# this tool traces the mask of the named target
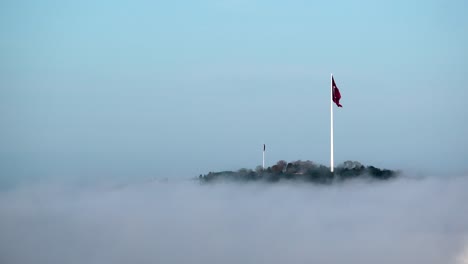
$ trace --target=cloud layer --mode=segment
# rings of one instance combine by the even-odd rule
[[[118,187],[100,184],[82,187],[71,184],[46,183],[27,185],[0,193],[0,262],[5,264],[80,263],[327,263],[439,263],[466,263],[468,230],[468,213],[466,209],[468,177],[446,177],[405,178],[379,183],[353,181],[333,186],[318,186],[311,184],[228,184],[200,185],[192,181],[177,181],[136,183]]]

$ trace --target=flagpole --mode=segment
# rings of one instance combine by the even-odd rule
[[[333,174],[334,168],[334,139],[333,120],[333,83],[332,85],[333,79],[333,74],[331,74],[330,85],[331,88],[330,93],[331,98],[330,101],[330,109],[331,113],[330,118],[331,116],[330,129],[330,137],[331,141],[330,148],[330,170]]]
[[[265,144],[263,144],[263,160],[262,165],[264,171],[265,168]]]

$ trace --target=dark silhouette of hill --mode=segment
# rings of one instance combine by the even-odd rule
[[[398,172],[386,169],[380,169],[373,166],[365,166],[358,162],[354,161],[347,161],[335,168],[334,173],[330,172],[330,168],[323,165],[317,164],[311,161],[296,161],[288,163],[282,160],[275,165],[264,169],[259,165],[255,170],[247,169],[242,169],[235,171],[209,172],[208,174],[199,176],[199,180],[203,182],[212,182],[220,180],[235,181],[243,182],[254,181],[276,182],[286,180],[294,181],[292,180],[309,182],[321,184],[325,184],[359,178],[375,180],[387,180],[397,176]]]

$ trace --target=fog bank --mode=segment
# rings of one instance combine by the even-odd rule
[[[275,185],[222,183],[202,186],[194,181],[154,181],[115,186],[111,184],[79,186],[54,182],[26,185],[0,193],[0,263],[8,264],[77,263],[286,263],[400,263],[451,264],[468,263],[468,212],[466,204],[468,200],[468,177],[442,177],[410,178],[405,176],[390,181],[380,182],[349,181],[345,183],[331,186],[280,183]]]

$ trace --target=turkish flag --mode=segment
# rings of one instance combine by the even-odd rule
[[[332,78],[332,99],[335,104],[339,107],[343,107],[342,106],[339,102],[340,98],[341,100],[341,95],[339,90],[338,87],[337,87],[333,77]]]

